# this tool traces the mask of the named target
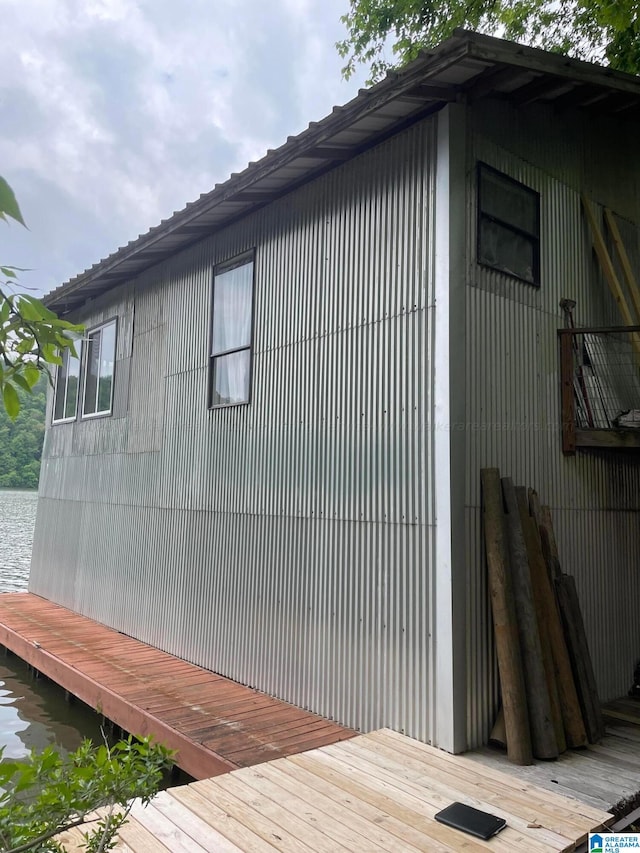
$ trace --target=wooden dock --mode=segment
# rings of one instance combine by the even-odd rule
[[[135,804],[130,822],[122,828],[117,850],[126,853],[237,853],[244,850],[254,853],[335,853],[343,850],[355,853],[416,853],[426,851],[480,853],[488,849],[500,853],[548,853],[552,851],[571,851],[593,831],[612,819],[606,812],[479,765],[467,756],[453,756],[386,729],[333,745],[161,792],[146,809]],[[435,822],[434,814],[453,801],[461,801],[505,818],[508,827],[487,843]],[[80,837],[77,829],[62,837],[71,850]]]
[[[623,800],[633,800],[640,792],[640,700],[625,698],[602,706],[607,730],[600,743],[578,750],[568,750],[555,761],[539,761],[528,767],[516,767],[510,764],[502,751],[486,748],[468,753],[470,759],[488,768],[506,773],[530,784],[575,798],[598,809],[608,811]]]
[[[356,733],[328,720],[188,663],[32,594],[24,593],[0,593],[0,643],[49,678],[126,731],[138,735],[151,735],[177,752],[176,762],[186,772],[198,780],[336,742],[352,736]]]

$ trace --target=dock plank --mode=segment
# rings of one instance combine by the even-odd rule
[[[526,782],[526,797],[509,795],[517,779],[461,756],[448,756],[440,762],[441,751],[385,729],[345,741],[185,785],[159,793],[145,809],[135,803],[129,822],[122,828],[116,849],[124,853],[163,853],[168,849],[177,853],[198,853],[203,850],[221,853],[331,853],[342,850],[352,853],[459,853],[542,853],[548,851],[571,853],[587,832],[611,824],[614,816]],[[436,822],[434,813],[457,799],[506,817],[507,827],[497,836],[486,842]],[[502,799],[495,799],[499,787]]]
[[[176,751],[176,762],[189,774],[199,780],[313,747],[325,745],[354,736],[355,732],[336,723],[267,695],[159,650],[30,593],[0,593],[0,643],[42,673],[125,730],[137,735],[151,735]]]

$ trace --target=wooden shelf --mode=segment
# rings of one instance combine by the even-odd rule
[[[575,448],[625,449],[630,450],[640,450],[640,429],[629,429],[612,428],[608,429],[577,429],[575,432]]]

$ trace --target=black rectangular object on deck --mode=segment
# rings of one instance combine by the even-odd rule
[[[485,840],[489,839],[498,833],[507,825],[504,819],[458,802],[455,802],[433,816],[441,823]]]

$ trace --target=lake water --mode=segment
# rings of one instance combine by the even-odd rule
[[[0,649],[0,745],[4,745],[6,757],[23,758],[31,748],[41,749],[48,745],[55,745],[63,754],[76,748],[84,736],[95,740],[101,738],[100,719],[93,711],[79,702],[68,703],[61,688],[43,678],[37,678],[22,660],[11,654],[4,654]],[[0,490],[0,592],[19,592],[27,589],[37,503],[37,491]]]
[[[0,490],[0,592],[8,592],[23,591],[27,589],[37,505],[37,491]]]

